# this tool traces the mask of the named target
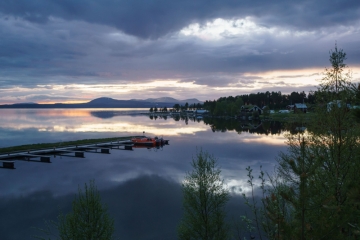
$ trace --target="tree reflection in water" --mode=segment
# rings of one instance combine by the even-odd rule
[[[163,120],[172,119],[175,121],[184,121],[187,126],[191,122],[195,122],[199,123],[202,122],[206,125],[209,125],[213,132],[217,132],[236,131],[239,135],[243,132],[254,133],[258,134],[271,135],[279,135],[283,132],[288,130],[292,135],[304,130],[313,131],[312,129],[307,129],[307,125],[299,116],[298,121],[285,122],[287,123],[277,121],[265,120],[246,120],[231,118],[208,117],[198,116],[194,116],[175,114],[171,116],[167,115],[149,115],[150,120],[163,119]]]
[[[150,120],[154,120],[159,119],[167,120],[169,117],[175,121],[184,121],[187,126],[191,122],[195,122],[199,123],[202,122],[210,127],[213,132],[218,132],[235,131],[240,134],[240,133],[245,132],[261,134],[270,135],[279,135],[282,131],[287,130],[291,131],[291,127],[286,124],[276,121],[260,121],[262,120],[247,121],[231,118],[216,118],[197,116],[189,116],[177,114],[170,117],[158,115],[158,116],[149,115]]]

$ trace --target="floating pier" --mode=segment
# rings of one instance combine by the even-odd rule
[[[110,142],[93,144],[72,146],[57,148],[24,151],[20,152],[13,152],[4,154],[0,154],[0,168],[15,169],[15,161],[19,160],[24,161],[44,163],[51,163],[51,157],[60,156],[83,158],[85,157],[85,152],[94,153],[106,154],[110,154],[110,149],[121,150],[133,150],[133,145],[131,141],[119,141],[115,142]]]

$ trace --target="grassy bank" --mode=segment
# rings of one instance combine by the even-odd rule
[[[48,143],[44,143],[32,144],[16,146],[3,148],[0,148],[0,154],[3,154],[11,152],[28,151],[44,149],[53,148],[72,146],[81,145],[93,144],[100,143],[115,141],[122,141],[129,140],[134,137],[137,137],[135,136],[129,136],[125,137],[104,138],[94,139],[87,139],[72,141],[62,142]]]

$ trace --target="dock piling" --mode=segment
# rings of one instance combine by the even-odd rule
[[[75,152],[75,157],[82,157],[83,159],[84,156],[84,152]]]
[[[40,156],[40,161],[43,162],[51,163],[50,162],[50,157],[48,156],[42,156],[41,158]]]
[[[125,145],[125,150],[132,150],[132,146],[130,145]]]
[[[102,148],[101,151],[101,153],[104,153],[109,154],[110,153],[109,149],[105,148]]]
[[[14,165],[14,161],[3,161],[3,168],[15,169]]]

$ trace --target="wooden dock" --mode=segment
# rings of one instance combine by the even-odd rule
[[[37,150],[33,150],[18,152],[12,152],[4,154],[0,154],[0,160],[2,164],[0,168],[15,169],[15,161],[23,161],[45,163],[51,163],[51,157],[60,156],[83,158],[85,157],[85,152],[94,153],[106,154],[110,154],[110,149],[119,150],[133,150],[133,143],[128,140],[126,141],[122,141],[99,143],[95,144],[81,145],[70,146],[64,147],[45,149]]]

